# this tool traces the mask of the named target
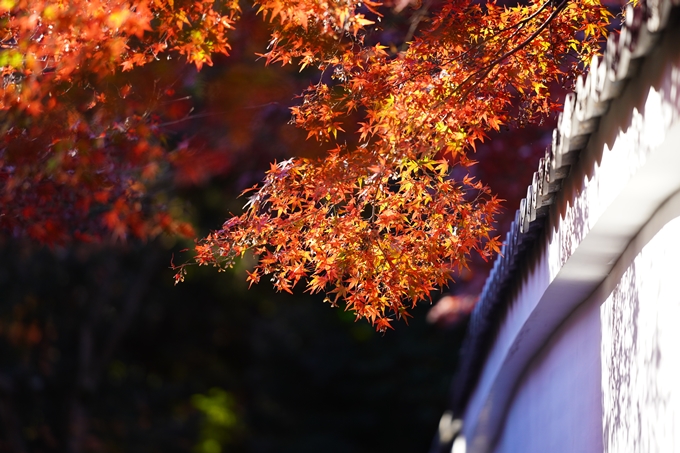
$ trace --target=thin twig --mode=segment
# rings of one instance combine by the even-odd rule
[[[493,68],[503,61],[521,50],[532,42],[536,37],[542,33],[567,4],[569,0],[562,0],[562,1],[546,20],[539,28],[520,44],[492,61],[485,66],[472,73],[467,77],[458,85],[457,90],[464,85],[469,82],[472,78],[477,76],[483,72],[483,75],[476,80],[475,84],[486,78]],[[465,100],[475,85],[473,84],[470,88],[467,89],[461,97],[461,101]]]

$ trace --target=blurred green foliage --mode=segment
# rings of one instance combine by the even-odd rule
[[[230,442],[231,432],[237,424],[238,420],[234,410],[235,403],[232,395],[220,388],[212,387],[206,395],[200,394],[196,394],[191,397],[192,404],[197,409],[202,412],[204,417],[200,431],[200,436],[194,451],[200,453],[222,453],[222,445],[226,445]]]

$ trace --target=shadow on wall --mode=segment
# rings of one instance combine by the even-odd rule
[[[663,452],[678,451],[680,443],[676,433],[680,432],[680,359],[677,353],[677,346],[680,342],[680,330],[677,324],[680,319],[680,282],[678,278],[680,249],[677,238],[680,233],[680,217],[667,224],[641,251],[623,275],[617,286],[601,307],[602,347],[603,442],[605,452]]]

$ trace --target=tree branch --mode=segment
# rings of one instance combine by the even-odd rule
[[[518,45],[471,74],[467,77],[458,85],[457,90],[470,81],[473,77],[477,77],[479,74],[483,73],[474,83],[471,87],[467,89],[461,97],[461,101],[464,101],[476,84],[480,82],[489,75],[492,69],[503,61],[521,50],[531,43],[536,37],[540,35],[562,10],[565,7],[569,0],[563,0],[551,14],[544,23],[539,26],[531,35]]]

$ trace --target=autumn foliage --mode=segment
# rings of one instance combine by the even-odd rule
[[[301,281],[311,293],[324,291],[332,304],[342,303],[382,331],[438,286],[444,285],[474,252],[487,259],[500,248],[491,228],[500,203],[484,184],[466,175],[476,144],[503,125],[521,125],[550,114],[560,107],[550,94],[551,87],[567,83],[598,50],[611,14],[596,0],[531,1],[512,6],[456,0],[429,1],[410,5],[411,27],[402,48],[389,48],[375,41],[381,18],[392,8],[402,9],[409,5],[352,0],[263,0],[254,4],[271,28],[270,44],[261,56],[268,63],[294,64],[319,70],[319,81],[304,91],[292,113],[294,123],[308,132],[308,138],[328,144],[328,155],[319,159],[292,159],[273,164],[262,184],[248,192],[245,212],[226,221],[222,228],[197,243],[197,263],[228,267],[247,252],[259,258],[248,279],[254,283],[267,276],[278,290],[290,291]],[[235,1],[50,1],[4,0],[0,3],[3,89],[0,101],[3,141],[0,148],[1,228],[50,242],[76,231],[86,238],[108,231],[119,237],[149,237],[164,231],[191,233],[190,228],[169,215],[150,190],[175,157],[160,128],[166,89],[132,77],[136,70],[156,60],[178,54],[197,67],[211,64],[213,54],[229,54],[229,31],[237,26],[241,8]],[[182,279],[187,268],[180,267],[177,279]]]
[[[174,51],[199,67],[210,62],[213,53],[228,53],[227,32],[239,12],[237,3],[217,5],[215,1],[195,2],[142,2],[84,0],[68,1],[7,0],[0,3],[0,63],[3,80],[0,102],[2,142],[0,146],[0,199],[3,209],[0,219],[0,227],[17,235],[25,234],[46,243],[65,242],[72,236],[82,240],[96,240],[109,233],[118,238],[133,236],[146,238],[164,231],[193,235],[192,227],[173,218],[147,190],[174,157],[164,145],[159,125],[168,86],[157,86],[125,73]]]
[[[391,52],[379,44],[367,45],[372,23],[361,11],[369,11],[377,21],[379,4],[358,2],[353,5],[322,3],[326,14],[300,17],[301,3],[264,3],[262,9],[276,27],[267,57],[269,62],[298,62],[302,67],[312,65],[332,73],[333,83],[311,85],[293,111],[294,122],[308,131],[308,137],[335,144],[323,160],[293,159],[272,165],[262,185],[249,192],[245,214],[233,218],[197,245],[198,263],[231,267],[235,258],[251,250],[260,260],[248,279],[253,283],[268,275],[276,289],[290,292],[301,280],[309,293],[324,291],[332,305],[341,301],[360,318],[365,318],[382,331],[394,320],[407,316],[407,308],[428,297],[432,290],[447,283],[457,269],[464,267],[473,251],[486,258],[499,250],[498,238],[491,236],[493,217],[500,205],[487,187],[467,176],[465,168],[473,163],[467,155],[489,133],[502,125],[524,123],[548,115],[559,107],[550,96],[549,87],[570,77],[598,51],[598,42],[605,34],[610,13],[596,1],[566,2],[538,2],[514,7],[453,1],[438,4],[423,31],[401,52]],[[337,138],[339,132],[351,131],[359,135],[359,145],[349,147]],[[364,120],[355,125],[342,120],[358,111]]]

